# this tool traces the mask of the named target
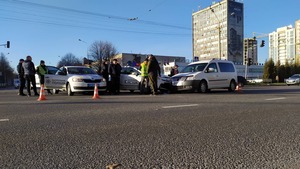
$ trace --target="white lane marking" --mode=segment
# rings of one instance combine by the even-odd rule
[[[164,106],[161,108],[167,109],[172,108],[176,108],[187,107],[191,107],[198,106],[198,104],[192,104],[188,105],[183,105],[169,106]]]
[[[287,99],[285,98],[287,97],[283,97],[279,98],[275,98],[265,99],[268,101],[281,100]]]
[[[4,122],[9,121],[9,119],[0,119],[0,122]]]

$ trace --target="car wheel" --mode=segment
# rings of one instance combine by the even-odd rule
[[[203,81],[200,82],[199,89],[198,91],[202,93],[207,93],[208,91],[208,89],[207,82],[203,80]]]
[[[229,92],[231,92],[235,91],[236,85],[235,81],[233,80],[231,80],[230,85],[228,89]]]
[[[56,94],[60,93],[59,92],[59,90],[57,89],[53,89],[53,93]]]
[[[74,92],[72,92],[71,87],[71,85],[69,83],[67,86],[67,92],[68,96],[73,96],[74,94]]]

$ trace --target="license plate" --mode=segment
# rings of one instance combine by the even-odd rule
[[[94,87],[96,85],[94,84],[88,84],[88,87]]]

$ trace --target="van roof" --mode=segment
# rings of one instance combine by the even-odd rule
[[[216,59],[213,59],[209,60],[203,60],[190,63],[189,65],[197,64],[202,63],[208,63],[213,61],[218,62],[228,62],[233,63],[231,61],[225,60]]]

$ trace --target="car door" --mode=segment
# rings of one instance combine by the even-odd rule
[[[124,67],[126,68],[122,68],[121,72],[120,81],[120,88],[123,90],[138,90],[139,88],[139,83],[141,79],[139,71],[131,67]]]
[[[219,72],[218,68],[216,63],[210,63],[207,67],[205,71],[205,75],[207,79],[208,83],[208,88],[215,88],[219,86],[220,85]]]
[[[66,68],[63,67],[61,68],[57,71],[55,75],[53,75],[49,74],[45,75],[45,85],[48,86],[50,86],[46,88],[59,89],[65,88],[65,85],[68,78],[67,73],[67,72]]]

